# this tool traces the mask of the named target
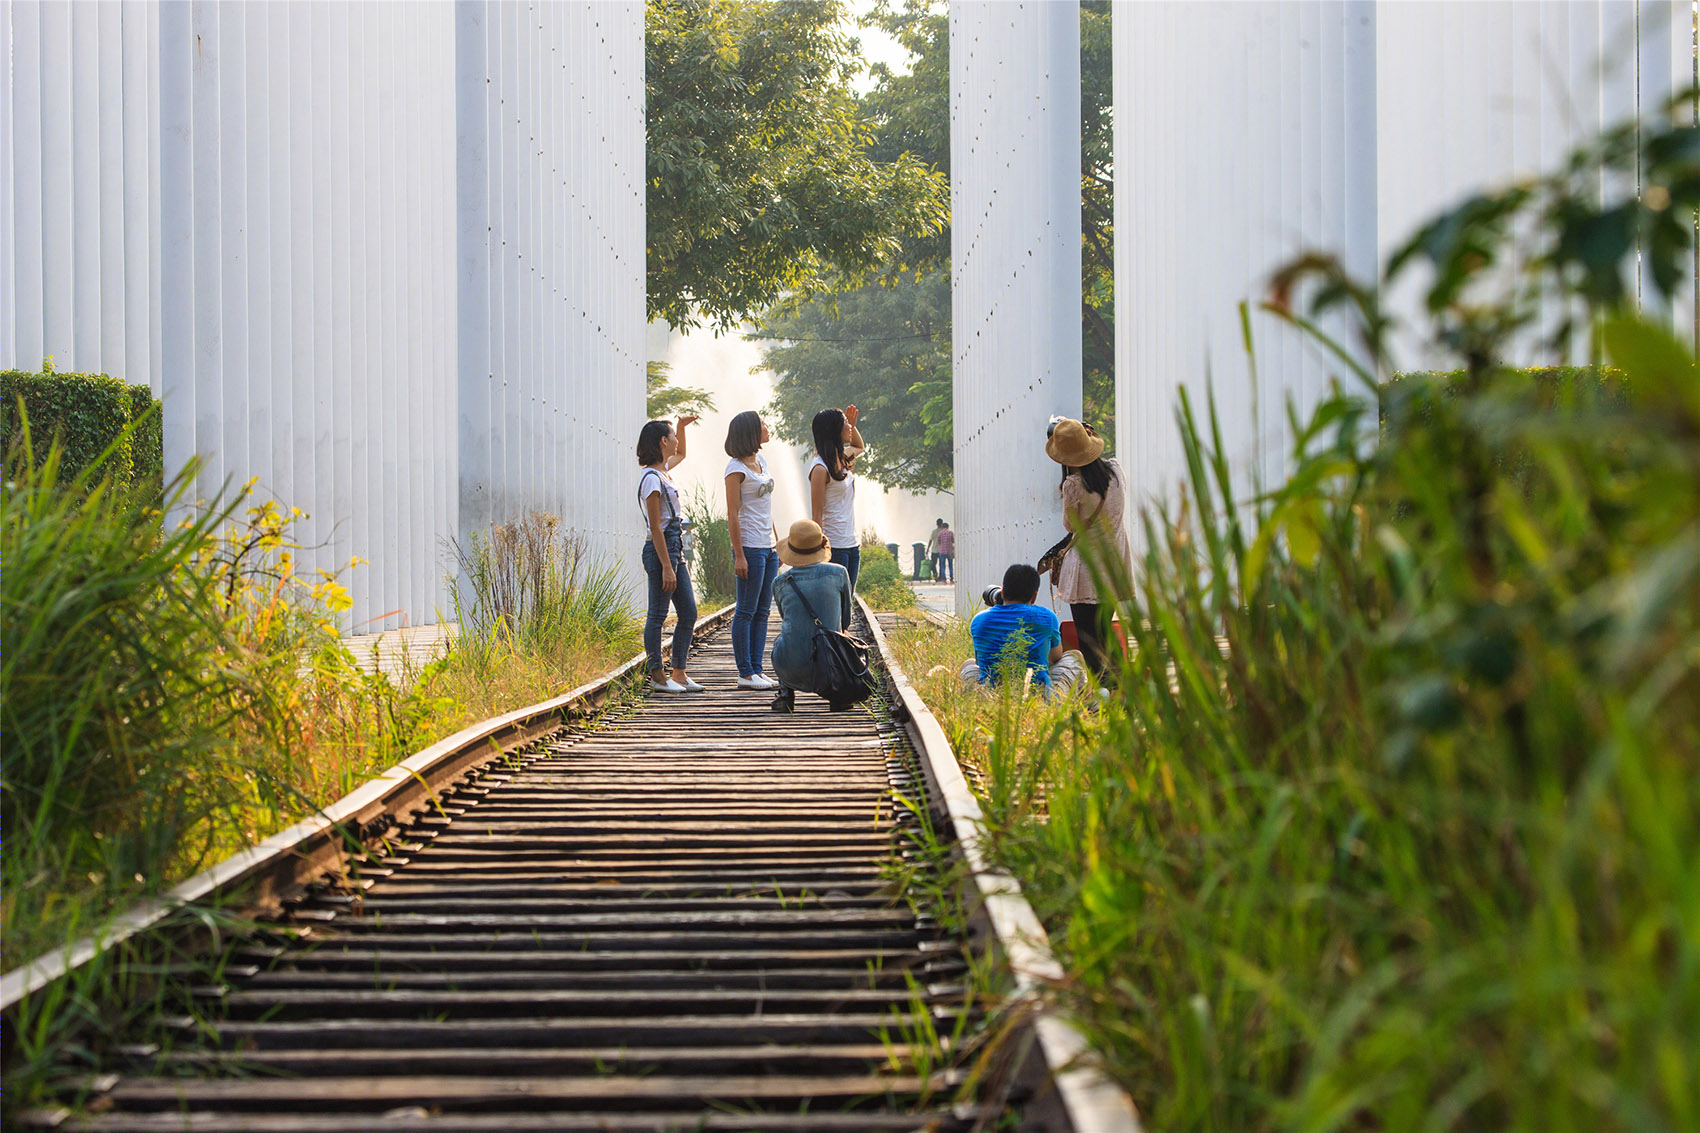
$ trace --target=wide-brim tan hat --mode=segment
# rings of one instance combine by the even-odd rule
[[[830,558],[831,547],[819,524],[811,520],[797,520],[790,526],[787,538],[778,547],[778,558],[788,566],[802,566],[826,561]]]
[[[1056,421],[1046,442],[1045,452],[1054,461],[1067,467],[1081,467],[1091,464],[1101,456],[1105,447],[1105,442],[1092,427],[1076,419],[1063,418]]]

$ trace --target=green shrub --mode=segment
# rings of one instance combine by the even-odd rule
[[[163,487],[163,442],[160,403],[146,386],[130,385],[103,374],[62,373],[54,371],[49,357],[40,372],[0,371],[0,452],[9,452],[18,435],[18,406],[21,400],[33,430],[36,460],[44,459],[54,436],[60,437],[59,477],[66,482],[113,449],[101,465],[104,474],[122,483],[138,482]]]
[[[729,534],[729,525],[722,506],[718,504],[713,494],[699,487],[685,503],[685,514],[692,521],[694,542],[693,563],[693,577],[697,590],[696,597],[700,609],[704,612],[735,601],[737,581]]]
[[[129,384],[127,388],[130,400],[130,419],[134,426],[132,436],[132,457],[133,477],[137,483],[162,488],[164,477],[163,426],[163,405],[147,385]]]
[[[913,608],[916,604],[914,592],[896,560],[883,545],[863,544],[861,548],[861,562],[856,591],[875,609],[893,610]]]
[[[1573,406],[1599,404],[1621,406],[1625,403],[1624,372],[1616,367],[1579,366],[1506,368],[1491,371],[1495,380],[1509,386],[1525,387],[1530,400],[1546,411],[1565,404]],[[1470,390],[1469,372],[1460,369],[1448,371],[1415,371],[1395,373],[1379,386],[1378,395],[1383,428],[1413,417],[1432,419],[1436,399],[1453,399]]]

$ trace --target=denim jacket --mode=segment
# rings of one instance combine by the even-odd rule
[[[771,652],[773,669],[780,682],[788,687],[807,689],[813,684],[813,645],[814,623],[796,591],[800,589],[826,629],[834,632],[848,626],[851,618],[852,600],[848,573],[843,566],[829,561],[789,569],[774,586],[774,599],[781,613],[782,625]]]

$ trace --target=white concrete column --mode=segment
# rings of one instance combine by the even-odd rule
[[[487,526],[491,513],[491,483],[494,471],[490,440],[490,402],[491,306],[489,169],[491,100],[488,95],[490,12],[482,0],[457,0],[455,11],[457,161],[456,165],[457,269],[457,363],[460,478],[458,496],[457,536],[465,546],[470,534]]]
[[[976,609],[979,591],[1014,562],[1032,563],[1063,531],[1057,486],[1061,470],[1044,456],[1045,426],[1050,415],[1081,415],[1080,136],[1079,13],[1074,4],[1013,4],[966,0],[951,5],[952,229],[956,518],[959,569],[956,601],[959,611]]]
[[[158,323],[160,336],[160,393],[164,403],[164,461],[172,475],[196,455],[195,408],[195,311],[193,113],[194,22],[189,4],[162,5],[158,18],[160,132],[158,169],[159,241]]]
[[[1325,393],[1336,368],[1323,353],[1257,310],[1272,270],[1309,248],[1341,252],[1355,269],[1373,272],[1376,261],[1375,9],[1369,3],[1304,0],[1293,3],[1154,3],[1118,7],[1113,27],[1116,89],[1117,447],[1130,482],[1131,507],[1174,501],[1187,472],[1176,421],[1180,388],[1187,388],[1201,429],[1208,429],[1208,395],[1215,390],[1223,445],[1236,473],[1236,496],[1244,503],[1259,485],[1283,477],[1289,440],[1285,409],[1290,398],[1302,416]],[[1240,304],[1250,304],[1256,374],[1246,352]],[[1142,526],[1130,515],[1130,534],[1136,556],[1144,552]]]
[[[9,301],[0,304],[0,317],[9,329],[1,346],[17,368],[37,369],[46,350],[43,320],[43,195],[42,164],[45,150],[42,134],[42,47],[39,5],[8,4],[5,9],[13,49],[7,53],[9,93],[6,124],[7,132],[9,206],[6,247],[10,249],[7,294]]]

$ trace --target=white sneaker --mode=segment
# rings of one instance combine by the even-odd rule
[[[747,677],[743,676],[737,677],[736,687],[743,689],[760,690],[765,690],[771,687],[759,674]]]
[[[681,685],[669,678],[663,681],[657,681],[652,678],[648,681],[650,690],[659,692],[674,693],[683,693],[687,691],[686,687]]]
[[[768,690],[778,689],[780,686],[778,682],[770,678],[764,674],[759,672],[754,675],[754,679],[759,682],[757,687]]]
[[[683,691],[691,693],[700,693],[706,691],[705,686],[687,677],[683,686]]]

